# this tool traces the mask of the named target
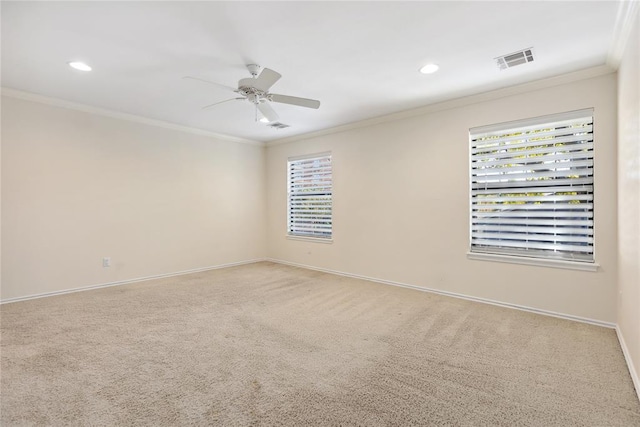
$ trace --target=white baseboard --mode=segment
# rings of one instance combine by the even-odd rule
[[[361,279],[383,284],[413,289],[421,291],[488,304],[530,312],[594,325],[615,329],[617,324],[598,320],[576,316],[540,309],[514,304],[461,294],[397,282],[333,270],[301,264],[270,258],[266,258],[266,261],[308,269],[352,278]]]
[[[618,325],[615,330],[626,361],[628,368],[630,374],[639,400],[640,400],[640,377],[639,377],[625,341],[622,333]]]
[[[121,285],[138,282],[206,271],[266,261],[312,270],[384,284],[412,289],[477,302],[503,307],[521,310],[534,313],[616,329],[619,337],[621,337],[616,324],[588,318],[560,313],[514,304],[430,288],[376,278],[306,265],[272,258],[260,258],[254,259],[175,272],[118,281],[69,289],[0,300],[0,304],[4,304],[70,293]],[[624,357],[628,357],[626,352]],[[636,376],[634,381],[638,381]]]
[[[248,264],[265,261],[265,258],[261,258],[257,259],[254,259],[218,265],[187,270],[157,275],[142,277],[107,283],[87,286],[38,294],[27,295],[27,296],[4,299],[0,300],[0,305],[10,303],[59,295],[90,290],[139,282],[155,279],[165,278],[175,276],[200,272],[218,269]]]

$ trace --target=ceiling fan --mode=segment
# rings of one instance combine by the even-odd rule
[[[238,83],[237,90],[231,87],[188,75],[182,78],[195,80],[227,89],[239,94],[241,97],[232,98],[205,106],[203,109],[208,109],[217,105],[231,101],[242,100],[246,100],[255,105],[256,109],[256,121],[258,120],[257,113],[257,109],[261,112],[263,116],[269,123],[278,121],[279,117],[271,105],[271,102],[289,104],[309,108],[318,109],[320,105],[320,101],[316,100],[285,95],[269,93],[269,89],[281,78],[280,74],[268,68],[263,68],[260,73],[261,66],[254,64],[249,64],[247,67],[252,77],[241,79]]]

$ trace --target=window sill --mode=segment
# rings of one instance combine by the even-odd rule
[[[599,269],[599,265],[595,263],[579,262],[572,261],[532,258],[515,256],[467,252],[467,259],[520,264],[534,266],[579,270],[584,271],[590,271],[594,272]]]
[[[301,236],[291,235],[287,234],[286,237],[287,239],[292,240],[306,241],[320,243],[328,244],[332,244],[334,239],[330,238],[321,238],[313,237]]]

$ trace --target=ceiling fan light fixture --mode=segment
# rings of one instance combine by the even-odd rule
[[[439,67],[438,65],[433,63],[429,63],[420,68],[419,72],[420,71],[423,74],[432,74],[438,71]]]
[[[84,71],[87,72],[92,70],[92,67],[91,67],[85,63],[80,61],[72,61],[67,63],[70,67],[80,71]]]

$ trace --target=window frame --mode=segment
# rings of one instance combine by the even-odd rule
[[[484,260],[592,271],[596,271],[599,267],[596,262],[595,241],[595,185],[594,172],[595,164],[594,109],[589,108],[485,126],[476,127],[469,129],[469,246],[467,254],[468,259]],[[591,204],[591,208],[586,207],[578,217],[584,216],[585,211],[589,213],[591,218],[591,225],[585,228],[586,232],[570,234],[586,241],[583,246],[592,250],[586,252],[581,249],[572,252],[561,249],[534,248],[524,247],[520,249],[509,248],[510,244],[527,244],[534,240],[533,247],[541,241],[548,240],[552,234],[547,231],[540,231],[547,234],[538,234],[538,231],[519,231],[515,232],[500,230],[508,221],[487,227],[480,218],[478,209],[474,212],[474,206],[481,206],[481,193],[485,196],[495,194],[504,201],[489,206],[496,206],[496,218],[503,217],[504,213],[510,210],[531,213],[524,218],[535,217],[537,207],[532,209],[532,204],[547,204],[547,199],[534,203],[530,200],[523,201],[519,208],[501,210],[500,207],[508,203],[504,198],[510,195],[522,196],[526,194],[525,198],[533,197],[532,192],[545,192],[550,199],[557,198],[556,193],[563,193],[570,189],[586,194],[585,198]],[[530,151],[535,151],[531,144],[540,144],[535,147],[542,147],[541,140],[537,139],[530,143],[532,137],[525,137],[520,139],[526,161],[519,161],[520,156],[504,155],[514,151],[504,151],[500,159],[492,158],[487,162],[493,167],[481,168],[477,166],[482,159],[478,147],[486,146],[489,137],[497,138],[497,148],[507,147],[518,133],[535,131],[542,132],[546,129],[553,129],[554,134],[563,127],[556,123],[589,118],[591,128],[586,134],[586,138],[574,141],[584,132],[562,133],[572,136],[567,144],[576,144],[575,148],[585,143],[585,149],[572,149],[574,145],[554,145],[563,148],[564,156],[571,159],[563,159],[568,165],[570,173],[575,170],[586,171],[583,188],[564,182],[560,176],[548,180],[555,184],[532,185],[531,180],[539,182],[540,178],[530,176],[536,174],[535,169],[539,169],[541,165],[550,164],[549,171],[557,170],[559,160],[539,162],[529,161],[537,156]],[[509,162],[511,158],[518,159],[517,163],[521,170],[520,174],[507,177],[507,175],[514,174],[514,170],[501,170],[495,163],[510,163],[501,167],[516,167]],[[480,187],[480,176],[493,173],[494,169],[498,171],[492,184],[485,184],[484,188]],[[486,233],[492,233],[495,245],[491,245],[491,238],[482,239],[482,228],[491,229]],[[559,220],[555,215],[544,227],[552,226],[554,230],[562,227],[552,221]],[[591,161],[591,165],[582,170],[580,162],[583,158]],[[548,148],[553,146],[547,141],[555,141],[558,135],[546,140]],[[518,181],[524,182],[523,186],[513,185]],[[512,234],[501,238],[500,233]],[[528,166],[530,170],[522,169],[522,165]],[[572,213],[574,208],[565,208]],[[476,235],[476,241],[474,245],[474,230]],[[561,156],[554,152],[551,156]],[[588,153],[583,156],[575,153]],[[565,191],[557,188],[567,187]],[[514,237],[514,235],[522,236],[522,238]],[[542,235],[546,239],[538,239]],[[585,254],[577,257],[577,253]],[[525,229],[530,224],[524,224]],[[571,257],[583,258],[577,260]],[[549,191],[544,191],[546,186]],[[564,255],[558,255],[561,251]],[[558,184],[554,183],[557,178]]]
[[[322,152],[307,155],[287,157],[287,216],[286,235],[287,239],[309,241],[321,243],[333,243],[333,160],[331,152]],[[312,191],[312,196],[328,197],[329,204],[328,213],[328,220],[326,213],[319,212],[318,217],[324,217],[324,221],[318,221],[317,228],[313,226],[310,228],[315,231],[304,232],[296,231],[294,224],[295,220],[300,218],[295,216],[292,211],[292,198],[301,194],[292,191],[292,186],[295,178],[292,173],[292,165],[315,160],[329,163],[329,170],[322,173],[325,180],[328,173],[329,185],[322,187],[314,187],[317,188],[323,188],[323,191]],[[315,233],[328,225],[328,233],[324,235],[319,232]],[[314,188],[311,184],[309,188]],[[316,209],[324,209],[316,207]]]

